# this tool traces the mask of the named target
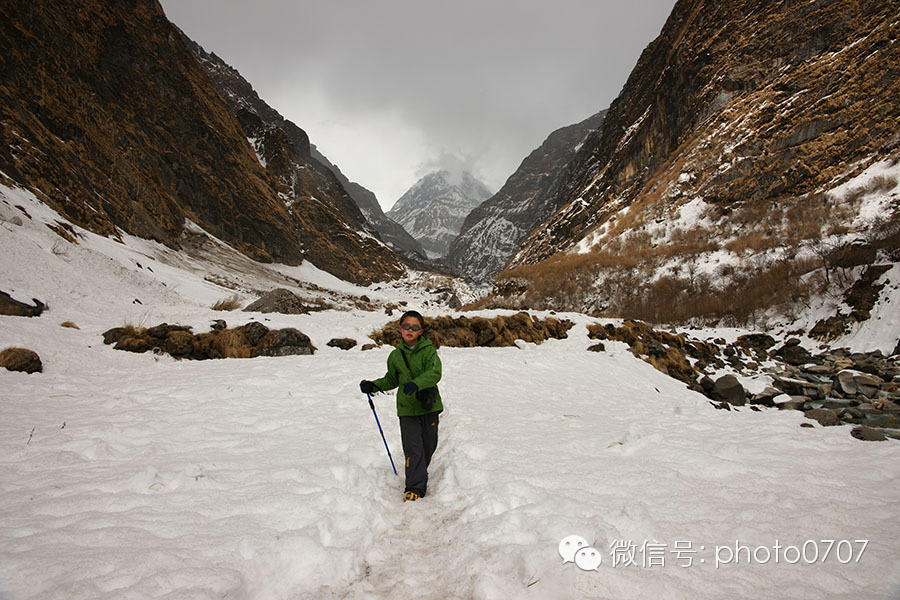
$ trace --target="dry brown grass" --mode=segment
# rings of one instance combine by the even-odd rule
[[[252,357],[252,352],[243,330],[240,328],[223,330],[213,337],[213,345],[222,358],[248,358]]]
[[[866,242],[832,247],[821,241],[823,234],[845,234],[854,232],[848,224],[857,216],[861,194],[890,189],[897,184],[893,177],[873,178],[855,201],[820,193],[758,201],[710,205],[703,217],[715,223],[710,229],[695,227],[670,231],[665,243],[653,238],[644,220],[652,216],[635,205],[608,225],[607,232],[590,252],[579,254],[558,254],[538,263],[519,266],[499,274],[496,279],[497,297],[488,297],[467,308],[550,309],[579,311],[599,315],[641,319],[653,322],[725,323],[739,325],[756,325],[768,309],[776,307],[785,312],[797,311],[816,293],[840,294],[851,281],[854,266],[874,262],[878,251],[900,260],[900,215],[895,212],[859,234]],[[712,276],[699,274],[699,266],[706,261],[706,255],[723,247],[743,260],[723,266]],[[796,259],[803,249],[814,251],[815,259]],[[771,256],[783,257],[774,263]]]
[[[652,269],[623,267],[619,265],[606,266],[607,255],[601,256],[602,261],[596,262],[591,254],[552,258],[540,264],[524,266],[502,274],[504,279],[517,281],[522,289],[519,297],[496,300],[489,298],[480,301],[479,307],[530,308],[584,311],[603,316],[639,319],[655,323],[695,323],[752,324],[772,307],[806,302],[812,294],[819,292],[824,284],[820,279],[803,277],[819,267],[818,261],[810,260],[785,260],[764,266],[744,267],[725,266],[716,273],[714,281],[727,282],[724,286],[716,286],[710,276],[696,273],[691,266],[685,267],[686,275],[673,275],[660,277],[650,283]],[[603,298],[603,307],[597,307],[597,297]]]
[[[65,321],[61,323],[60,322],[60,326],[66,328],[70,328],[78,330],[81,328],[71,321]]]
[[[619,305],[620,314],[615,316],[625,316],[657,323],[676,323],[691,322],[732,324],[736,325],[753,323],[769,308],[795,302],[804,302],[819,289],[816,281],[804,281],[803,276],[818,267],[811,261],[782,261],[769,266],[742,270],[736,269],[728,275],[730,282],[723,288],[716,288],[708,277],[696,277],[693,282],[686,278],[663,277],[649,285],[636,288],[634,292],[622,298]]]
[[[240,297],[236,294],[218,301],[211,307],[212,310],[221,311],[232,311],[240,308],[242,303]]]

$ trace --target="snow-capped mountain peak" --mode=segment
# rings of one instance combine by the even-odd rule
[[[468,171],[437,170],[426,175],[417,182],[397,201],[392,209],[386,213],[388,217],[399,223],[417,240],[421,243],[430,259],[445,256],[450,245],[457,236],[467,215],[491,196],[491,191]]]

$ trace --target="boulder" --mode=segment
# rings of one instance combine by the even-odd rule
[[[311,343],[310,338],[295,328],[285,328],[283,329],[269,331],[261,341],[259,345],[263,346],[259,352],[259,356],[312,355],[316,349]]]
[[[357,345],[356,340],[349,338],[335,338],[330,340],[326,345],[330,347],[335,347],[346,351],[351,349]]]
[[[862,441],[886,441],[886,436],[876,429],[865,426],[861,426],[851,429],[851,436]]]
[[[723,401],[733,405],[740,406],[746,404],[746,391],[738,380],[734,375],[724,375],[716,380],[711,391],[711,397],[715,400]]]
[[[252,321],[240,328],[243,332],[248,342],[251,346],[256,346],[270,330],[264,325],[256,321]]]
[[[861,394],[869,398],[874,398],[878,396],[878,392],[881,386],[884,382],[880,377],[868,374],[855,374],[853,378],[857,389],[857,393]]]
[[[771,386],[766,386],[766,388],[761,392],[752,396],[753,397],[749,400],[750,404],[768,406],[774,406],[774,399],[782,394],[782,391]]]
[[[845,370],[838,372],[834,379],[837,388],[839,389],[848,396],[855,396],[857,392],[857,387],[854,378],[855,372]]]
[[[243,309],[246,312],[276,313],[286,314],[307,314],[314,308],[305,303],[291,291],[286,289],[281,288],[270,291]]]
[[[813,359],[811,353],[799,345],[799,340],[791,339],[775,352],[776,356],[781,358],[785,362],[791,365],[798,366],[808,363]]]
[[[803,410],[807,407],[808,398],[801,396],[789,396],[789,399],[781,402],[775,402],[776,407],[785,410]]]
[[[24,372],[30,374],[37,372],[42,372],[42,363],[37,353],[29,349],[12,347],[0,351],[0,366],[11,371]]]
[[[601,352],[605,351],[605,346],[602,342],[598,342],[598,343],[592,345],[587,348],[588,351],[595,352]]]
[[[117,327],[108,330],[102,334],[104,345],[114,344],[124,337],[134,335],[136,331],[134,327]]]
[[[804,412],[804,417],[815,420],[822,426],[835,426],[840,424],[840,420],[836,412],[823,408],[816,408]]]

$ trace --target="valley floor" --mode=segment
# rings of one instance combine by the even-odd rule
[[[859,443],[843,427],[803,429],[803,415],[794,411],[712,411],[706,399],[633,357],[622,344],[610,343],[606,353],[588,353],[585,325],[577,324],[568,339],[504,349],[441,349],[445,405],[427,498],[415,503],[401,503],[402,475],[395,478],[358,380],[382,375],[388,349],[346,352],[325,347],[321,338],[348,324],[349,314],[333,312],[292,319],[322,349],[313,356],[194,362],[115,351],[98,343],[96,332],[47,330],[40,321],[0,317],[6,334],[34,339],[51,366],[44,374],[0,373],[5,388],[0,425],[0,588],[1,598],[575,598],[760,598],[894,598],[900,590],[896,443]],[[601,552],[602,564],[587,572],[559,557],[560,540],[577,533]],[[403,461],[392,397],[380,395],[375,402],[396,464]],[[383,323],[384,314],[353,313],[360,330]]]

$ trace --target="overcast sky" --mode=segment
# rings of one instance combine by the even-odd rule
[[[160,0],[169,19],[200,44],[237,69],[265,101],[308,133],[312,142],[351,179],[374,191],[386,211],[422,174],[439,167],[467,167],[495,192],[525,159],[554,129],[580,121],[607,107],[620,90],[643,49],[658,35],[676,0],[324,0],[319,2],[288,0]]]

